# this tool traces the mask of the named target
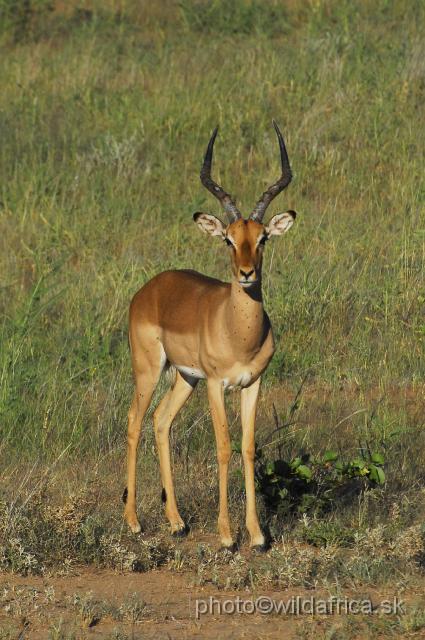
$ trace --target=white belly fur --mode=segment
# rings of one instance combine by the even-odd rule
[[[246,370],[239,373],[235,376],[223,378],[222,382],[225,389],[230,389],[241,388],[249,386],[252,378],[252,371]],[[182,365],[174,365],[179,372],[189,377],[197,379],[205,379],[206,377],[205,373],[200,369],[195,368]]]
[[[206,377],[204,372],[202,370],[195,368],[179,365],[175,365],[175,366],[179,372],[186,375],[187,376],[198,379],[203,379]]]

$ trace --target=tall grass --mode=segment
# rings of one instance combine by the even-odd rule
[[[268,213],[293,207],[300,213],[290,235],[268,246],[264,271],[264,293],[277,338],[277,353],[265,377],[258,429],[272,430],[272,401],[283,417],[302,380],[308,375],[307,394],[301,402],[294,446],[321,448],[337,437],[342,449],[357,448],[359,437],[388,448],[394,483],[405,472],[413,483],[421,472],[411,466],[421,457],[424,398],[424,340],[425,188],[423,174],[425,74],[424,5],[400,0],[352,3],[347,0],[270,2],[220,0],[147,3],[134,2],[28,3],[24,14],[3,0],[0,66],[0,177],[1,437],[2,459],[12,467],[17,459],[41,461],[99,459],[117,450],[121,464],[132,383],[126,334],[128,304],[134,292],[155,273],[171,267],[190,267],[221,278],[229,278],[227,255],[220,244],[202,237],[191,222],[191,214],[200,207],[215,213],[216,205],[200,184],[198,174],[204,148],[214,125],[220,124],[214,172],[236,196],[246,214],[279,171],[278,150],[270,119],[276,118],[284,132],[295,178]],[[190,454],[195,465],[215,458],[205,399],[201,392],[183,412],[174,442],[176,459]],[[232,437],[238,438],[237,399],[230,400]],[[146,429],[143,452],[151,460],[152,435]]]

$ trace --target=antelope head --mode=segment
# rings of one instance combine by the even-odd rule
[[[273,121],[279,144],[282,170],[281,177],[264,192],[248,218],[243,218],[231,196],[211,178],[211,169],[214,144],[219,127],[215,128],[208,145],[200,175],[202,184],[219,200],[230,222],[226,225],[214,215],[198,212],[193,215],[194,219],[203,232],[221,238],[228,246],[231,253],[231,261],[234,278],[243,288],[249,288],[261,282],[261,272],[263,253],[266,242],[270,237],[280,235],[289,230],[295,220],[296,212],[291,210],[274,215],[266,225],[262,221],[266,210],[274,198],[291,183],[292,175],[288,157],[283,138],[278,125]]]

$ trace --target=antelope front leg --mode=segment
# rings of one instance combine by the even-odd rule
[[[255,445],[255,436],[254,434],[257,404],[260,385],[260,377],[252,385],[246,388],[242,389],[241,396],[242,447],[242,454],[244,463],[245,475],[246,499],[246,525],[251,538],[250,543],[251,547],[261,550],[265,550],[265,541],[264,536],[260,528],[256,509],[254,467]]]
[[[219,506],[218,529],[223,547],[233,548],[233,541],[231,533],[228,512],[228,498],[227,494],[228,474],[228,468],[231,452],[229,433],[224,401],[224,390],[221,381],[215,380],[208,380],[208,396],[216,440],[217,448],[217,457],[219,468]]]

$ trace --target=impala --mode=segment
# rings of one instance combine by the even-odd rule
[[[227,494],[228,470],[231,448],[224,399],[224,390],[241,387],[242,454],[244,465],[246,493],[246,523],[252,548],[265,550],[265,539],[258,522],[255,499],[254,457],[255,453],[254,429],[261,376],[273,356],[274,343],[271,325],[263,306],[261,283],[261,271],[264,247],[267,239],[285,233],[293,223],[296,213],[292,210],[274,216],[267,225],[263,223],[264,214],[271,201],[290,183],[292,176],[284,141],[277,124],[273,121],[280,147],[281,177],[263,193],[249,217],[244,219],[229,194],[211,178],[213,148],[217,132],[216,127],[209,142],[200,175],[202,184],[218,199],[230,220],[227,225],[213,215],[197,212],[192,217],[203,232],[220,239],[227,245],[233,274],[231,283],[226,283],[191,270],[172,270],[163,272],[153,278],[138,291],[131,302],[129,318],[129,337],[135,384],[135,391],[128,418],[128,480],[123,499],[126,504],[124,515],[131,530],[136,533],[141,529],[136,513],[136,456],[142,422],[161,374],[166,367],[173,366],[176,372],[174,384],[162,399],[153,416],[154,429],[160,464],[163,502],[173,535],[180,536],[187,532],[177,507],[170,461],[169,434],[172,422],[201,379],[206,379],[209,404],[216,439],[219,476],[219,506],[218,529],[222,545],[228,548],[234,547],[229,520]]]

